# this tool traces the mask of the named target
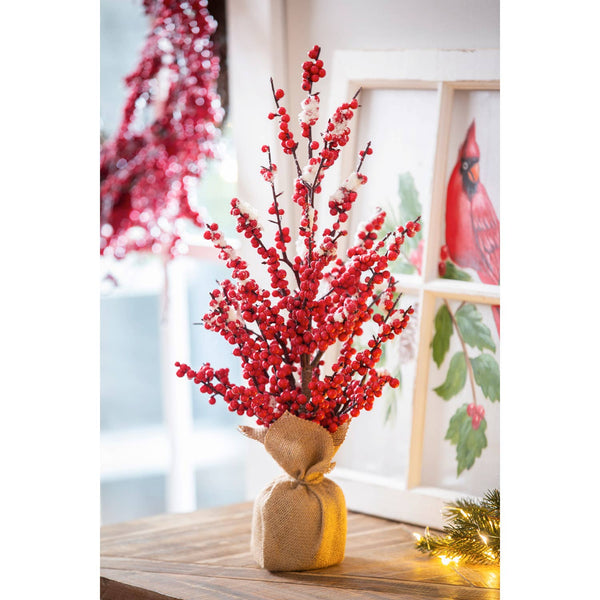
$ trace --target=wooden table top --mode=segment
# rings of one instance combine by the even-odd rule
[[[103,527],[101,533],[101,600],[180,600],[219,599],[292,600],[309,598],[333,600],[374,599],[461,599],[474,600],[499,598],[499,568],[453,565],[443,566],[439,560],[420,553],[415,549],[413,532],[423,533],[423,528],[356,513],[349,512],[346,557],[340,565],[314,571],[271,573],[256,566],[249,551],[252,503],[245,503],[184,514],[162,515]]]

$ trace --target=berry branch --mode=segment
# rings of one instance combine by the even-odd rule
[[[370,155],[373,152],[371,148],[371,141],[369,141],[365,149],[365,150],[360,152],[360,160],[357,166],[356,171],[358,173],[359,173],[366,155]]]
[[[219,333],[234,347],[233,354],[241,359],[243,384],[230,383],[227,369],[216,370],[207,362],[197,372],[178,362],[176,375],[194,380],[213,405],[217,396],[227,403],[229,410],[256,418],[258,424],[267,427],[286,412],[317,422],[331,432],[364,410],[371,410],[375,398],[381,396],[384,386],[398,387],[398,380],[377,367],[384,343],[403,332],[414,310],[399,308],[400,296],[388,265],[399,257],[406,236],[412,237],[421,229],[420,218],[397,227],[378,240],[378,235],[384,223],[386,213],[380,210],[357,234],[357,241],[342,256],[338,256],[338,240],[347,234],[348,214],[367,178],[361,171],[366,156],[373,153],[370,141],[360,153],[356,171],[350,174],[330,198],[327,205],[334,224],[323,229],[319,238],[317,200],[325,173],[336,161],[350,134],[350,122],[358,105],[359,89],[352,99],[338,107],[327,123],[321,145],[312,138],[312,127],[318,122],[320,98],[312,87],[326,74],[316,45],[303,65],[303,89],[308,92],[298,118],[308,149],[308,163],[301,169],[296,152],[298,145],[290,128],[291,117],[280,103],[285,94],[270,81],[277,112],[268,114],[269,119],[279,118],[279,138],[284,152],[294,160],[296,171],[292,201],[300,207],[302,217],[298,228],[296,254],[291,260],[288,246],[292,238],[283,221],[284,217],[274,179],[277,171],[268,144],[261,148],[268,158],[268,165],[261,167],[261,173],[270,186],[272,199],[268,212],[276,229],[272,246],[265,240],[258,216],[252,206],[236,198],[231,201],[231,213],[237,220],[237,230],[248,239],[270,274],[270,289],[262,289],[250,275],[247,264],[226,241],[217,224],[208,225],[204,235],[219,251],[231,274],[211,296],[210,309],[203,319],[205,328]],[[353,343],[363,332],[362,326],[371,320],[378,324],[378,329],[367,350],[358,353]],[[330,372],[322,373],[325,351],[339,345],[338,357]],[[293,272],[296,288],[290,288],[285,267]]]
[[[272,161],[270,148],[267,144],[262,147],[263,152],[268,152],[269,168],[262,167],[261,171],[265,178],[269,183],[272,191],[273,203],[269,210],[269,214],[275,214],[276,218],[276,224],[278,228],[279,238],[276,238],[276,246],[280,252],[281,258],[286,265],[290,268],[296,280],[297,286],[301,285],[298,273],[287,254],[286,248],[286,244],[291,241],[289,234],[289,228],[284,228],[282,224],[281,218],[284,212],[280,207],[278,201],[278,197],[284,192],[276,193],[274,181],[274,173],[277,171],[276,166]]]
[[[279,138],[282,142],[282,145],[284,152],[292,155],[294,160],[298,176],[301,176],[302,172],[296,153],[296,149],[298,145],[294,140],[293,135],[290,133],[288,124],[290,120],[290,118],[285,108],[280,106],[279,101],[284,95],[283,90],[279,89],[276,90],[274,84],[273,79],[271,76],[270,81],[272,93],[276,106],[278,110],[277,115],[273,113],[273,119],[279,114],[280,122],[280,131]]]

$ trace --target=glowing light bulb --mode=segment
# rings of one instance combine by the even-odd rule
[[[423,537],[419,534],[415,532],[413,532],[413,535],[418,542],[420,542],[422,538]]]
[[[488,541],[486,537],[481,533],[479,531],[479,535],[483,542],[487,545]]]
[[[447,565],[450,563],[451,559],[445,556],[440,556],[441,561],[443,565]]]

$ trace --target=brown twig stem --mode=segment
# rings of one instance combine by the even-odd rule
[[[449,313],[454,326],[461,344],[464,355],[472,391],[473,401],[475,405],[477,404],[476,391],[475,385],[474,374],[470,358],[468,354],[466,344],[460,332],[457,321],[453,313],[447,300],[443,298],[443,301]]]
[[[302,175],[302,171],[297,158],[296,149],[298,145],[297,143],[291,150],[292,155],[294,160],[297,171],[298,178]],[[275,94],[275,89],[273,79],[271,76],[270,80],[272,92],[273,97],[277,108],[279,108],[279,102]]]

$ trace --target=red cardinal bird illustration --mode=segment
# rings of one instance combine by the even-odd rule
[[[483,283],[499,285],[500,275],[500,229],[498,217],[485,189],[479,178],[479,167],[480,153],[475,134],[475,120],[472,121],[464,141],[459,150],[458,159],[449,180],[446,205],[446,243],[452,261],[460,267],[474,269]],[[498,332],[500,319],[499,306],[493,306],[492,309]]]

